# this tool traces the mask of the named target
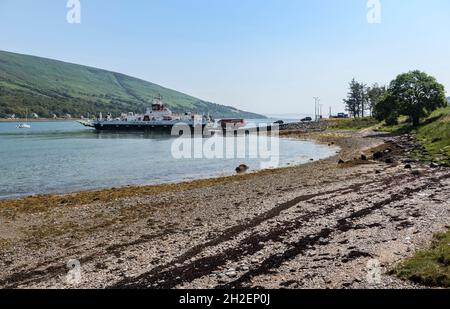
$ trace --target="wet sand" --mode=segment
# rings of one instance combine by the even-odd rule
[[[308,288],[422,288],[417,285],[390,276],[389,271],[398,263],[429,243],[434,232],[445,230],[450,221],[450,173],[447,167],[434,168],[412,161],[412,169],[405,169],[405,152],[409,146],[407,137],[378,136],[369,131],[360,133],[330,132],[302,133],[292,131],[282,133],[291,138],[309,138],[340,146],[340,153],[328,159],[303,165],[236,176],[194,181],[185,183],[142,187],[129,187],[65,195],[41,196],[0,202],[0,287],[7,288]],[[77,259],[81,265],[81,280],[77,285],[67,281],[67,261]],[[380,280],[368,280],[367,274],[372,272],[373,261],[379,266]],[[380,160],[359,160],[363,152],[371,159],[374,152],[382,153]]]

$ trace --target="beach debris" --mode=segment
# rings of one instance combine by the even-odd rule
[[[246,165],[244,164],[239,165],[236,169],[236,171],[238,174],[247,172],[249,169],[250,168]]]

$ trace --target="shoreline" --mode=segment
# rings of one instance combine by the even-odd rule
[[[233,181],[233,178],[239,179],[243,179],[247,176],[255,176],[279,172],[285,169],[292,168],[311,163],[312,162],[305,162],[303,163],[296,163],[282,166],[275,168],[270,168],[254,170],[241,174],[231,173],[229,175],[206,176],[203,178],[179,180],[168,182],[153,184],[144,184],[116,186],[88,189],[76,191],[39,193],[33,194],[25,194],[18,196],[4,197],[0,197],[0,208],[2,201],[9,201],[30,199],[37,200],[48,200],[54,197],[63,197],[68,196],[75,198],[79,201],[80,199],[74,196],[85,195],[90,198],[93,194],[98,194],[102,195],[113,191],[120,195],[132,194],[135,192],[167,191],[169,187],[182,187],[191,188],[197,186],[203,186],[204,183],[214,184],[229,181]],[[301,138],[297,132],[295,137],[290,136],[290,132],[286,132],[280,131],[280,139],[284,138],[299,141],[306,141],[329,146],[336,150],[336,154],[325,158],[313,161],[318,162],[338,156],[341,150],[339,146],[334,144],[335,140],[327,142],[310,136],[306,133]]]
[[[433,233],[444,228],[448,222],[450,208],[445,191],[450,188],[449,168],[430,169],[419,163],[413,163],[414,171],[404,169],[402,162],[405,158],[401,138],[365,133],[327,131],[314,133],[286,132],[283,136],[318,140],[323,143],[334,143],[341,148],[340,154],[326,159],[301,165],[240,175],[166,185],[125,188],[52,196],[41,196],[0,202],[0,266],[4,270],[0,276],[0,287],[9,288],[206,288],[210,287],[227,288],[424,288],[389,275],[390,269],[430,242]],[[65,282],[67,261],[74,258],[80,261],[83,271],[82,281],[75,285]],[[365,280],[367,262],[375,257],[382,265],[382,283],[370,283]],[[371,156],[374,152],[384,153],[395,165],[378,160],[358,160],[361,153]],[[346,162],[338,165],[339,158]]]
[[[0,123],[17,123],[26,122],[30,123],[49,122],[70,122],[74,121],[75,122],[82,119],[73,118],[75,119],[47,119],[43,118],[35,119],[22,119],[16,118],[18,119],[0,119]]]

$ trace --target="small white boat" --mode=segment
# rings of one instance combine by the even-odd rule
[[[27,124],[28,120],[28,108],[26,111],[26,122],[24,123],[19,124],[15,127],[18,129],[31,129],[31,125]]]
[[[20,124],[15,127],[18,129],[30,129],[31,127],[31,125],[24,123]]]

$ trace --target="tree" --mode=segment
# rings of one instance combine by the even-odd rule
[[[383,99],[387,91],[386,86],[380,86],[376,83],[367,89],[368,102],[369,104],[368,108],[371,116],[374,116],[375,108],[379,102]]]
[[[358,113],[357,94],[357,83],[354,78],[350,83],[349,86],[350,91],[349,92],[346,99],[343,100],[346,106],[346,111],[348,111],[354,118]]]
[[[445,89],[443,85],[437,82],[435,78],[417,70],[399,75],[395,80],[391,82],[388,91],[389,93],[382,105],[385,105],[390,102],[396,113],[409,116],[414,126],[418,126],[420,123],[420,118],[427,116],[436,109],[447,105],[447,100],[445,94]]]
[[[398,122],[398,117],[400,116],[399,112],[398,103],[394,97],[387,91],[379,100],[374,107],[373,111],[373,115],[377,120],[381,121],[385,121],[387,125],[396,125]]]
[[[368,101],[367,88],[365,84],[358,82],[353,78],[349,85],[349,92],[347,98],[343,100],[346,105],[346,110],[355,118],[360,117],[364,117],[367,106]]]

